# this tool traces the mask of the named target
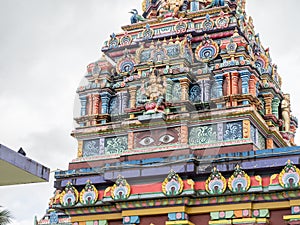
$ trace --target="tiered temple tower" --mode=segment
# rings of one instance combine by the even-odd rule
[[[267,49],[262,46],[259,35],[255,33],[252,18],[245,14],[245,0],[143,0],[143,17],[133,10],[130,25],[122,27],[124,32],[110,35],[109,40],[103,45],[101,59],[88,65],[86,77],[87,85],[79,87],[77,91],[81,106],[80,115],[74,118],[79,126],[71,133],[78,141],[78,157],[70,162],[68,171],[55,172],[55,195],[51,200],[47,214],[37,224],[108,225],[132,224],[151,225],[183,225],[262,224],[300,224],[300,193],[299,148],[295,147],[294,138],[298,122],[291,114],[290,97],[281,90],[281,79]]]

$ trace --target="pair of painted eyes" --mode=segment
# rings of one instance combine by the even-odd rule
[[[159,138],[159,142],[164,143],[162,144],[167,144],[171,142],[175,139],[173,136],[167,134],[165,135],[164,135]],[[144,138],[138,143],[144,146],[147,146],[155,142],[155,140],[151,137],[149,136]]]

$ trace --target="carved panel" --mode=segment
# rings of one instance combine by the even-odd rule
[[[83,141],[83,157],[88,157],[98,155],[100,154],[100,140],[98,139],[94,139],[92,140],[87,140]]]
[[[202,93],[202,91],[199,85],[193,85],[190,89],[189,94],[189,98],[191,102],[200,102],[202,101],[201,97]]]
[[[243,129],[242,122],[232,122],[234,123],[230,123],[224,124],[224,140],[233,140],[242,139],[243,137]]]
[[[118,136],[120,137],[116,137],[106,138],[105,141],[104,148],[106,156],[107,155],[116,154],[120,154],[127,150],[128,148],[128,136]]]
[[[189,136],[189,144],[194,145],[204,144],[209,143],[216,142],[217,140],[217,126],[215,125],[206,125],[208,126],[193,127],[190,129]]]
[[[180,144],[180,127],[176,127],[176,128],[163,129],[157,130],[153,130],[136,133],[134,135],[134,148],[142,148],[152,146],[159,146],[173,144]]]

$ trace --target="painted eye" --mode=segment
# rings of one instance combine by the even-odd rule
[[[175,138],[172,136],[167,134],[162,136],[161,136],[159,140],[161,142],[166,144],[172,142]]]
[[[139,143],[140,144],[146,146],[152,144],[154,141],[154,139],[150,137],[146,137],[142,139]]]

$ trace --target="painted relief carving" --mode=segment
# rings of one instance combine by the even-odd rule
[[[63,192],[61,193],[60,198],[60,202],[62,206],[67,207],[76,205],[78,201],[79,195],[78,191],[76,189],[72,184],[73,183],[68,182]]]
[[[227,185],[226,180],[218,170],[214,167],[210,176],[206,181],[206,186],[205,184],[206,190],[207,192],[211,194],[221,194],[225,192],[226,188]]]
[[[217,140],[217,130],[216,125],[206,125],[208,126],[193,127],[190,129],[189,138],[189,144],[194,145],[204,144],[214,142],[218,141]]]
[[[235,168],[235,170],[233,174],[228,180],[228,186],[231,192],[236,193],[242,192],[246,192],[249,189],[250,185],[250,178],[247,173],[244,172],[238,164],[237,164]]]
[[[286,94],[285,93],[284,98],[281,103],[282,119],[283,117],[284,123],[284,131],[288,132],[289,130],[290,132],[290,98],[288,94]]]
[[[298,188],[300,185],[300,171],[289,159],[286,165],[279,175],[279,181],[280,185],[284,188]]]
[[[131,188],[129,184],[127,182],[125,178],[119,175],[115,183],[111,189],[111,195],[114,200],[123,200],[128,199],[129,195],[130,197]]]
[[[180,142],[180,127],[176,128],[164,129],[157,130],[147,131],[136,133],[134,137],[134,148],[144,148],[150,146],[159,146],[173,144],[179,144]]]
[[[243,137],[243,133],[242,122],[235,122],[233,123],[228,123],[224,125],[224,140],[233,140],[242,139]]]
[[[202,43],[196,48],[195,52],[195,56],[198,61],[206,63],[216,58],[219,52],[219,48],[218,44],[211,39],[210,39],[208,35],[205,34]]]
[[[124,152],[128,149],[128,137],[126,136],[118,136],[120,137],[106,138],[105,139],[105,148],[104,150],[106,155],[119,154],[123,153]]]
[[[143,102],[139,102],[144,104],[147,115],[148,114],[159,112],[164,112],[165,107],[164,100],[165,102],[166,84],[166,76],[162,77],[153,69],[151,73],[147,82],[146,83],[144,79],[142,82],[142,85],[140,89],[140,93],[146,96],[148,98]]]
[[[94,139],[92,140],[87,140],[83,141],[83,157],[86,157],[98,155],[100,154],[100,143],[99,139]]]
[[[80,193],[80,202],[84,205],[91,205],[95,204],[98,198],[98,192],[94,185],[93,186],[89,180],[88,180],[84,188]]]
[[[177,17],[178,15],[179,10],[182,5],[183,5],[184,1],[185,0],[161,0],[161,3],[159,9],[158,8],[159,15],[165,18],[172,17]]]
[[[167,177],[162,184],[162,189],[163,193],[167,196],[176,196],[181,194],[183,190],[183,182],[181,178],[180,178],[178,174],[176,174],[174,170],[171,170]]]

